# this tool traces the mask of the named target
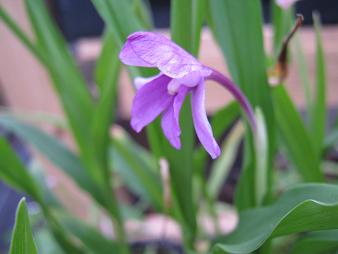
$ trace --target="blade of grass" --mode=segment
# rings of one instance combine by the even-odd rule
[[[32,26],[34,31],[38,46],[44,54],[47,59],[54,59],[46,66],[55,88],[58,93],[72,130],[72,132],[81,153],[81,157],[88,171],[95,181],[102,184],[105,178],[94,156],[90,126],[92,119],[94,105],[85,82],[74,62],[59,32],[53,23],[44,4],[41,0],[34,1],[30,0],[25,0],[26,6]]]
[[[303,50],[301,46],[300,36],[298,35],[299,36],[296,35],[294,54],[298,69],[298,71],[301,81],[303,88],[307,111],[308,114],[311,114],[312,108],[311,103],[313,95],[312,96],[311,90],[311,86],[310,75],[305,57]]]
[[[321,35],[320,19],[317,13],[313,15],[314,24],[316,35],[316,83],[312,105],[310,130],[311,128],[311,136],[317,156],[320,157],[321,155],[325,134],[326,124],[326,70],[324,54]]]
[[[97,61],[96,71],[95,75],[100,95],[93,115],[92,132],[94,142],[96,158],[98,158],[107,178],[110,178],[110,171],[108,165],[108,152],[110,131],[110,127],[115,117],[117,105],[118,85],[118,81],[120,70],[120,63],[118,57],[118,48],[116,44],[116,40],[112,32],[106,31],[103,42],[103,47],[100,55]]]
[[[196,0],[192,1],[192,9],[193,7],[192,16],[192,42],[193,44],[191,52],[196,56],[198,56],[200,44],[200,40],[203,23],[205,19],[206,16],[207,0]]]
[[[256,161],[255,181],[256,191],[256,201],[258,205],[262,205],[267,191],[268,181],[267,176],[268,178],[268,146],[267,133],[265,121],[263,114],[260,108],[256,108],[255,113],[256,118],[257,122],[257,131],[254,140],[256,155],[255,161]]]
[[[80,188],[94,196],[96,199],[100,200],[100,191],[96,188],[94,183],[90,177],[87,173],[83,165],[78,157],[55,138],[47,134],[35,127],[31,125],[23,123],[8,115],[0,116],[0,123],[2,127],[14,133],[25,141],[29,144],[33,145],[40,153],[66,173]]]
[[[11,244],[9,254],[37,254],[38,252],[34,241],[30,223],[28,211],[26,203],[25,198],[22,198],[19,203],[17,208],[14,229],[12,235]]]
[[[313,144],[299,114],[296,109],[283,85],[280,85],[273,88],[273,99],[277,125],[283,141],[288,151],[288,155],[305,181],[316,181],[320,182],[324,180],[323,172],[321,170],[319,159],[313,147]]]
[[[42,194],[31,176],[21,163],[12,149],[5,139],[0,138],[0,152],[1,150],[0,157],[0,178],[6,183],[20,191],[24,192],[31,196],[38,201],[42,201]]]
[[[153,157],[145,150],[133,141],[126,133],[118,129],[118,133],[112,137],[111,159],[114,170],[121,176],[127,185],[144,199],[151,203],[154,208],[159,211],[163,211],[163,198],[161,182],[157,169],[158,166]]]
[[[83,253],[81,247],[74,243],[67,232],[63,229],[53,215],[43,199],[41,188],[33,178],[17,156],[13,150],[10,146],[5,140],[0,138],[0,151],[1,149],[0,158],[0,178],[10,185],[18,190],[25,192],[36,200],[39,204],[48,222],[48,224],[51,228],[54,236],[57,240],[66,253],[71,253],[78,254]]]

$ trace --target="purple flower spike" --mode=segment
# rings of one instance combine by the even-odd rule
[[[183,49],[165,37],[159,34],[148,32],[137,32],[130,35],[121,51],[119,56],[122,62],[127,65],[158,68],[161,72],[157,75],[149,78],[135,78],[135,85],[138,90],[133,102],[131,116],[131,125],[134,130],[139,132],[159,115],[162,114],[161,126],[166,137],[174,148],[181,149],[180,135],[179,114],[185,98],[188,93],[192,93],[191,101],[193,120],[196,133],[201,143],[213,159],[217,158],[220,154],[220,149],[213,135],[212,129],[208,121],[205,106],[205,93],[204,80],[211,79],[217,81],[233,94],[233,95],[239,102],[247,114],[252,127],[255,131],[256,125],[254,115],[251,107],[246,98],[241,92],[236,85],[220,73],[203,65],[195,58]]]

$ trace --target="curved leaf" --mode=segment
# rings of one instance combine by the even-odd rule
[[[213,253],[234,253],[239,254],[250,253],[260,247],[268,238],[294,233],[338,228],[338,186],[326,184],[302,184],[287,191],[274,205],[245,211],[240,214],[239,224],[235,231],[226,237],[213,248]]]
[[[325,230],[327,231],[323,231],[313,232],[308,234],[304,237],[297,241],[293,248],[291,252],[293,254],[300,254],[304,253],[311,254],[317,254],[332,253],[338,249],[338,230]]]

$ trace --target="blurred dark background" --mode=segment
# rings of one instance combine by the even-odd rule
[[[90,0],[48,0],[51,10],[63,33],[70,42],[83,37],[95,37],[101,35],[103,28],[103,22],[93,7]],[[324,24],[338,24],[338,18],[337,12],[338,8],[338,0],[303,0],[296,3],[296,11],[304,15],[305,19],[305,24],[308,25],[312,23],[312,12],[316,10],[322,15],[322,20]],[[154,23],[156,28],[166,28],[169,26],[170,8],[170,0],[146,0],[149,4],[153,13]],[[269,23],[269,14],[270,0],[262,0],[263,9],[265,22]]]

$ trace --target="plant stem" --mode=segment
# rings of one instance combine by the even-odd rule
[[[123,254],[130,254],[130,250],[129,249],[127,236],[125,230],[123,221],[117,199],[115,194],[114,189],[110,180],[110,177],[106,177],[106,183],[105,193],[107,193],[107,204],[109,215],[115,230],[116,230],[116,239],[117,241],[120,245],[120,253]]]
[[[216,70],[210,68],[212,71],[211,75],[207,77],[207,79],[212,80],[213,80],[219,83],[229,91],[237,100],[247,115],[250,124],[253,131],[254,132],[255,132],[257,127],[255,116],[252,108],[249,102],[246,97],[237,86],[232,81]]]

